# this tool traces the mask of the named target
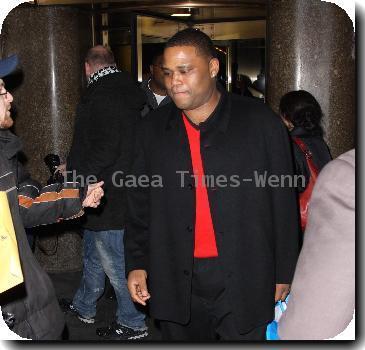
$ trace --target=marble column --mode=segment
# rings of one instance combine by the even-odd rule
[[[76,105],[79,99],[83,82],[83,59],[87,49],[92,44],[91,17],[88,13],[69,6],[27,6],[16,7],[8,15],[3,25],[2,36],[2,57],[15,53],[20,57],[21,75],[14,79],[9,79],[8,85],[14,96],[14,105],[16,110],[15,123],[15,133],[23,139],[24,153],[27,159],[26,165],[33,178],[45,185],[50,174],[42,159],[49,153],[55,153],[64,159],[67,155],[72,137]],[[58,271],[75,270],[81,268],[81,238],[71,223],[66,224],[46,226],[38,230],[39,236],[35,254],[42,265],[49,271]]]
[[[354,32],[353,24],[345,11],[333,3],[317,0],[274,0],[269,2],[269,7],[267,23],[267,44],[266,99],[269,105],[277,112],[279,101],[282,95],[291,90],[303,89],[312,93],[319,102],[324,113],[324,119],[323,123],[326,139],[334,157],[354,147],[355,131],[356,96]]]

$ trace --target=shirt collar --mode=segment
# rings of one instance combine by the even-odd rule
[[[213,111],[207,119],[203,122],[202,122],[198,125],[194,124],[190,119],[186,117],[186,118],[191,125],[196,129],[204,132],[208,130],[212,127],[214,127],[218,124],[219,120],[222,116],[222,107],[225,103],[227,98],[227,91],[220,87],[219,82],[217,86],[217,87],[220,93],[221,94],[217,105]]]
[[[193,125],[203,132],[214,127],[218,129],[224,133],[226,130],[229,122],[231,110],[232,98],[230,94],[222,87],[217,82],[217,87],[220,91],[221,95],[220,99],[215,109],[209,117],[202,123],[201,122],[199,126]],[[178,109],[174,103],[167,121],[166,129],[177,127],[180,123],[178,122],[179,118],[183,123],[182,116],[182,110]]]
[[[107,75],[112,74],[119,72],[122,72],[115,66],[108,66],[102,68],[90,75],[87,85],[88,87],[92,84],[99,80],[102,77]]]

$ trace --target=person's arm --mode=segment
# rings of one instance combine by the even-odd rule
[[[63,220],[73,219],[83,215],[83,207],[95,207],[100,204],[100,200],[103,195],[101,187],[103,183],[94,184],[82,189],[79,183],[66,183],[62,184],[58,183],[49,185],[42,188],[37,182],[31,179],[29,175],[18,162],[18,193],[19,211],[24,227],[31,227],[59,222]]]
[[[313,190],[309,209],[308,222],[304,237],[303,247],[298,260],[287,309],[279,321],[278,332],[280,339],[287,340],[320,340],[332,338],[343,331],[352,319],[355,303],[355,166],[344,159],[336,159],[324,167],[318,177]]]
[[[284,125],[280,121],[279,117],[271,113],[267,117],[267,125],[266,144],[269,162],[269,173],[277,176],[281,179],[286,179],[283,186],[275,187],[271,188],[273,227],[275,252],[276,270],[276,300],[284,300],[289,291],[289,287],[293,277],[298,256],[299,250],[299,235],[300,229],[299,225],[298,206],[296,191],[294,187],[289,186],[289,179],[294,180],[293,164],[289,137]]]
[[[129,273],[128,278],[128,289],[131,296],[131,299],[135,302],[140,304],[144,306],[146,306],[146,301],[151,298],[150,297],[147,286],[147,274],[146,270],[133,270]]]
[[[148,252],[149,240],[149,188],[141,187],[132,187],[127,189],[127,196],[128,210],[126,228],[124,239],[125,247],[125,257],[126,275],[128,278],[128,286],[131,296],[134,301],[144,305],[149,296],[146,282],[148,269],[147,265],[149,250]],[[148,175],[146,164],[146,157],[143,145],[143,129],[141,126],[137,131],[136,143],[133,162],[130,174],[137,177],[141,175]]]

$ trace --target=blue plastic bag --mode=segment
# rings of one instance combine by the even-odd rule
[[[269,340],[280,340],[278,336],[277,330],[278,322],[285,311],[287,307],[287,303],[289,298],[289,294],[284,301],[279,300],[275,305],[275,318],[272,322],[268,324],[266,332],[266,339]]]

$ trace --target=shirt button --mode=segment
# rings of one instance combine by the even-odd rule
[[[194,187],[193,184],[189,183],[188,186],[188,187],[191,191]]]
[[[183,271],[184,275],[189,276],[190,274],[191,273],[187,270],[185,270]]]
[[[188,227],[186,228],[188,232],[192,232],[193,230],[194,229],[190,226],[186,226]]]

